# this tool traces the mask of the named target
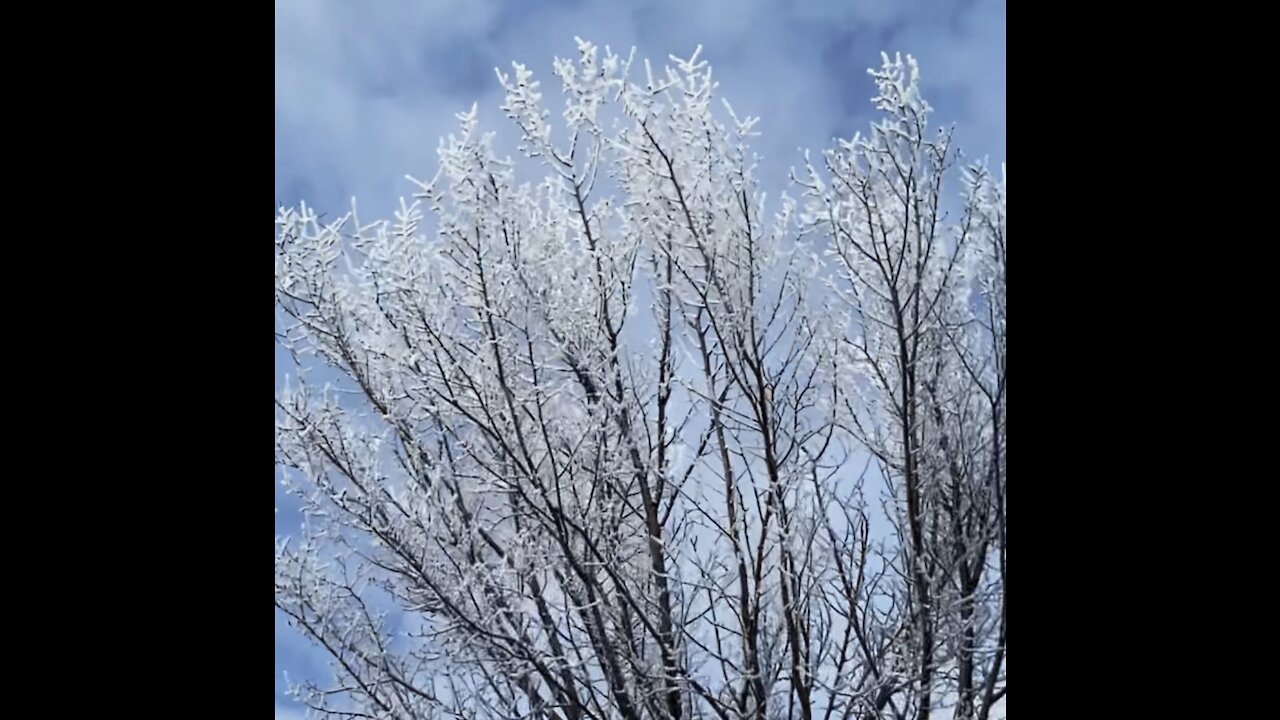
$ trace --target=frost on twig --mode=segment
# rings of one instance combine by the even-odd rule
[[[332,686],[313,678],[293,686],[298,699],[327,717],[594,719],[927,718],[934,707],[953,707],[955,718],[985,718],[1004,696],[1004,183],[979,164],[959,170],[949,131],[932,132],[915,60],[894,56],[873,72],[879,120],[866,133],[805,159],[788,194],[767,203],[749,146],[758,121],[716,101],[711,68],[698,51],[659,70],[579,39],[575,58],[554,61],[564,109],[554,114],[534,73],[519,63],[497,77],[506,93],[502,108],[545,180],[517,183],[517,162],[497,156],[473,106],[438,148],[439,167],[387,221],[362,222],[357,209],[328,222],[306,205],[278,212],[276,252],[277,340],[299,364],[277,398],[276,464],[307,519],[299,535],[277,545],[275,606],[334,663]],[[941,211],[950,197],[962,205],[952,220]]]

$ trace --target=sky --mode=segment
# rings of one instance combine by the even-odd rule
[[[670,53],[685,58],[700,44],[719,82],[719,95],[729,100],[738,114],[761,117],[752,149],[762,157],[757,175],[772,198],[785,187],[788,168],[800,164],[802,147],[818,151],[869,126],[874,85],[865,70],[880,63],[880,51],[910,53],[919,60],[925,96],[935,110],[934,123],[956,124],[956,140],[969,157],[989,156],[993,165],[1006,160],[1005,0],[376,0],[275,0],[275,198],[277,207],[305,203],[335,217],[349,209],[352,196],[359,198],[362,218],[385,217],[413,189],[403,176],[432,177],[439,138],[457,130],[455,115],[477,102],[482,129],[498,132],[498,147],[513,151],[516,134],[500,112],[501,92],[493,68],[509,72],[512,60],[526,64],[542,82],[549,108],[559,88],[550,71],[553,57],[576,57],[575,35],[624,55],[634,46],[637,60],[647,57],[660,69]],[[284,672],[293,678],[327,679],[327,663],[276,616],[275,660],[276,720],[301,720],[302,713],[285,694]],[[276,484],[277,534],[296,529],[300,516]]]

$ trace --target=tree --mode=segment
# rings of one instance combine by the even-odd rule
[[[388,222],[361,223],[355,211],[327,225],[306,205],[279,212],[276,260],[277,339],[297,360],[296,374],[277,395],[277,464],[308,518],[301,538],[277,543],[276,607],[334,660],[335,686],[297,686],[303,702],[330,717],[591,719],[927,718],[936,707],[954,705],[956,717],[985,719],[1004,695],[1004,184],[976,165],[963,174],[958,221],[947,224],[945,183],[958,159],[948,131],[930,134],[914,61],[894,58],[874,72],[881,123],[796,173],[800,202],[785,196],[770,215],[747,146],[755,119],[713,113],[711,70],[696,54],[659,73],[579,40],[579,59],[554,63],[565,94],[564,129],[553,131],[538,84],[523,65],[499,76],[523,152],[547,175],[539,185],[518,184],[516,162],[497,158],[473,111],[460,115],[461,132],[440,144],[440,171]],[[867,501],[875,481],[883,485],[879,510]],[[881,511],[892,531],[872,531]]]

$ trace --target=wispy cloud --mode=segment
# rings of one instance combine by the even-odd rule
[[[639,54],[661,62],[670,53],[686,55],[701,43],[721,82],[720,92],[742,113],[761,116],[762,179],[779,188],[800,147],[819,148],[866,127],[872,86],[864,68],[877,64],[880,50],[912,52],[921,60],[925,83],[942,122],[958,124],[961,142],[973,155],[990,154],[1003,160],[1005,143],[1005,0],[815,0],[659,0],[637,4],[581,0],[505,2],[499,0],[351,3],[329,0],[277,0],[276,199],[290,205],[302,199],[339,211],[354,194],[371,210],[390,207],[408,189],[403,174],[431,175],[437,138],[454,130],[454,113],[479,102],[482,120],[491,128],[511,134],[497,108],[501,96],[492,69],[518,59],[548,79],[552,57],[573,54],[575,34],[621,51],[635,45]]]

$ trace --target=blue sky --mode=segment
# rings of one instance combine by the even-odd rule
[[[336,216],[348,210],[351,196],[359,197],[362,217],[388,216],[400,196],[413,192],[403,175],[429,177],[434,173],[436,142],[456,128],[455,114],[478,102],[482,127],[498,132],[500,148],[514,148],[514,135],[498,109],[502,97],[493,67],[508,71],[512,60],[527,64],[544,83],[549,102],[557,87],[550,73],[552,58],[575,56],[574,35],[624,54],[632,46],[660,67],[668,54],[687,56],[700,43],[720,83],[719,91],[740,115],[761,116],[754,150],[762,156],[758,175],[772,197],[784,188],[788,168],[799,163],[801,147],[819,150],[868,126],[874,86],[864,70],[878,64],[881,50],[915,54],[936,121],[956,124],[959,144],[970,157],[989,155],[993,163],[1005,160],[1005,0],[392,0],[276,0],[275,190],[277,206],[303,202]],[[302,717],[284,694],[283,671],[297,678],[327,678],[326,662],[276,618],[276,718]],[[277,484],[277,534],[290,533],[300,518]]]

